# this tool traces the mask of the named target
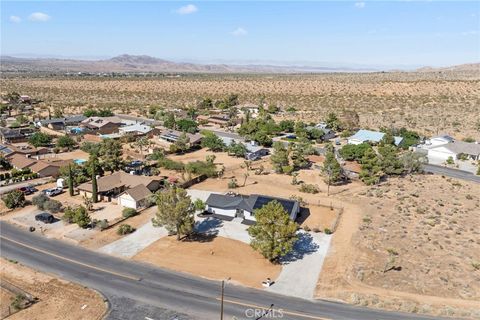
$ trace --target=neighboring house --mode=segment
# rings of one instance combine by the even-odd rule
[[[134,209],[138,209],[143,207],[147,207],[150,202],[149,198],[154,194],[143,184],[138,185],[125,191],[119,195],[118,200],[118,204],[124,207],[132,208]]]
[[[325,123],[322,122],[314,126],[307,126],[306,129],[307,130],[309,131],[315,129],[319,130],[323,132],[323,136],[320,138],[324,141],[326,141],[332,139],[336,137],[336,134],[333,130],[329,129]]]
[[[119,128],[124,124],[120,118],[115,116],[110,117],[91,117],[84,120],[81,123],[82,126],[89,131],[94,132],[100,134],[109,134],[113,133],[118,132]]]
[[[162,127],[157,127],[159,133],[158,135],[159,139],[163,140],[169,143],[175,143],[183,133],[183,132],[171,129],[167,129]],[[194,134],[186,133],[186,134],[189,139],[189,146],[199,145],[201,142],[203,136],[200,134]]]
[[[424,146],[427,147],[432,147],[445,144],[454,142],[455,140],[454,138],[448,135],[442,135],[440,136],[434,137],[426,140]]]
[[[0,154],[8,158],[13,156],[14,155],[21,155],[25,157],[34,157],[39,156],[45,154],[49,152],[48,148],[43,147],[35,148],[37,147],[32,147],[28,145],[23,146],[4,144],[0,144]]]
[[[29,137],[36,131],[30,128],[22,128],[14,129],[4,128],[0,128],[0,142],[3,143],[17,143],[24,142],[28,141]]]
[[[62,118],[56,118],[41,120],[34,124],[38,127],[46,127],[55,130],[64,130],[66,127],[71,126],[77,126],[81,124],[85,119],[87,119],[85,116],[81,115],[75,115],[71,116]]]
[[[384,137],[385,133],[376,131],[373,131],[361,129],[356,133],[352,136],[348,138],[348,144],[353,144],[357,145],[365,142],[374,143],[379,143],[382,139]],[[394,142],[396,146],[400,145],[403,139],[402,137],[395,136],[394,138]]]
[[[197,121],[202,122],[206,122],[210,125],[216,125],[222,127],[224,127],[229,126],[230,122],[230,118],[226,115],[219,114],[217,115],[206,116],[200,115],[196,118]]]
[[[116,117],[120,118],[125,125],[142,124],[155,127],[155,126],[159,126],[163,125],[162,121],[146,118],[128,115],[122,114],[115,114]]]
[[[269,150],[266,148],[258,145],[255,141],[251,141],[247,142],[242,138],[237,138],[226,136],[218,135],[219,137],[223,142],[226,146],[229,146],[234,142],[238,144],[240,143],[246,146],[247,152],[245,156],[246,160],[253,160],[251,161],[257,160],[269,154]]]
[[[427,155],[430,162],[434,162],[439,160],[444,161],[450,157],[455,160],[456,159],[465,158],[469,160],[480,160],[480,144],[476,143],[469,143],[461,141],[454,141],[452,142],[438,145],[428,148],[428,152]]]
[[[254,211],[262,207],[268,203],[274,200],[278,201],[284,208],[288,214],[291,220],[295,221],[300,210],[300,206],[299,201],[254,194],[249,196],[241,195],[232,195],[210,194],[206,202],[208,212],[220,218],[232,219],[236,217],[243,218],[245,223],[255,223],[256,220],[254,215]]]
[[[25,156],[20,154],[16,154],[8,158],[10,163],[11,163],[13,167],[19,170],[24,169],[30,168],[32,172],[37,173],[41,177],[58,177],[60,173],[60,168],[61,168],[73,162],[62,160],[54,161],[36,160]]]
[[[161,178],[157,177],[152,177],[133,175],[120,171],[109,175],[97,178],[97,191],[100,201],[105,200],[110,201],[114,198],[116,198],[123,192],[141,184],[147,188],[152,192],[154,192],[160,188],[161,184]],[[92,197],[92,185],[91,181],[82,184],[77,187],[82,196]]]
[[[139,123],[136,123],[136,124],[124,126],[119,128],[119,133],[120,135],[124,135],[128,134],[136,136],[143,136],[148,134],[152,132],[154,129],[148,125],[143,124]]]

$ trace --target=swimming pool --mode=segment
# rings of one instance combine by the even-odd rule
[[[82,165],[86,162],[88,161],[84,159],[75,159],[73,160],[75,164],[80,165]]]

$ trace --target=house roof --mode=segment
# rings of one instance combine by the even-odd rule
[[[432,139],[438,140],[442,140],[448,142],[446,143],[454,142],[455,140],[454,138],[450,136],[445,134],[446,135],[441,135],[434,137],[433,137],[429,140],[434,140]]]
[[[10,129],[6,128],[0,128],[0,135],[7,139],[17,138],[21,138],[25,136],[26,135],[19,130]]]
[[[437,146],[438,147],[431,148],[432,150],[444,147],[445,148],[452,152],[456,154],[464,154],[477,156],[480,155],[480,144],[476,143],[469,143],[461,141],[456,141],[454,142],[453,142]]]
[[[129,132],[139,132],[145,134],[153,130],[149,125],[139,124],[141,123],[137,123],[135,124],[126,126],[119,128],[119,130],[126,133]]]
[[[216,194],[210,194],[206,202],[208,206],[213,207],[225,209],[239,209],[251,212],[262,207],[268,203],[275,200],[279,202],[284,208],[287,212],[292,220],[295,219],[299,206],[298,201],[281,198],[272,197],[263,195],[253,194],[249,196],[241,195],[233,195],[235,196]]]
[[[28,159],[25,155],[19,154],[13,154],[9,159],[10,163],[15,167],[21,169],[23,169],[31,166],[35,164],[37,161],[33,159],[29,158]]]
[[[60,118],[45,119],[40,121],[41,124],[43,125],[47,125],[53,123],[65,123],[63,124],[78,123],[83,121],[88,118],[82,115],[74,115],[72,116]]]
[[[362,129],[358,131],[352,136],[348,139],[355,139],[364,142],[368,141],[377,143],[381,141],[385,133],[376,131],[366,130]],[[403,138],[403,137],[394,136],[395,145],[397,145],[397,146],[402,142]]]
[[[87,126],[100,128],[110,123],[118,125],[122,125],[122,119],[118,117],[114,116],[108,117],[100,117],[94,116],[96,117],[90,117],[82,121],[83,124],[87,125]]]
[[[157,129],[161,130],[159,137],[167,140],[171,140],[175,141],[181,136],[183,132],[177,130],[162,128],[164,127],[157,127]],[[192,144],[198,143],[203,137],[201,134],[194,134],[186,133],[186,134],[189,139],[189,143]]]
[[[136,186],[127,190],[121,194],[127,194],[131,196],[135,201],[139,201],[144,199],[152,195],[152,192],[144,185],[142,184],[140,184]]]
[[[157,177],[151,177],[135,175],[128,174],[122,171],[118,171],[110,175],[104,176],[97,179],[98,192],[107,192],[113,189],[121,187],[131,188],[132,187],[141,184],[148,186],[151,182],[161,180]],[[92,185],[91,181],[82,184],[78,186],[78,189],[90,192],[92,191]]]

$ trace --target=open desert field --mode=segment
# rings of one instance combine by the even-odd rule
[[[333,241],[317,286],[317,297],[340,299],[352,303],[382,308],[390,308],[411,312],[432,313],[437,315],[464,316],[475,318],[480,316],[480,249],[478,223],[478,216],[480,212],[480,190],[476,184],[458,181],[438,176],[421,175],[400,179],[392,179],[378,186],[342,195],[346,209]],[[348,210],[352,206],[357,210]]]
[[[6,281],[26,292],[34,297],[38,298],[38,302],[27,308],[19,311],[8,317],[8,319],[15,319],[19,320],[24,319],[34,320],[47,319],[102,319],[106,311],[106,306],[102,296],[96,292],[79,285],[68,282],[37,271],[19,264],[8,261],[2,258],[0,261],[0,274],[2,281]],[[8,306],[11,302],[9,298],[14,296],[7,291],[2,289],[1,294],[1,304],[2,316],[4,310],[8,310]]]
[[[476,137],[479,133],[480,117],[480,73],[473,70],[464,72],[432,72],[352,73],[301,75],[183,75],[176,77],[162,77],[150,79],[131,78],[127,79],[48,77],[42,78],[5,78],[0,81],[3,93],[15,91],[43,100],[45,107],[60,107],[66,112],[78,112],[89,106],[102,107],[109,107],[121,112],[146,114],[149,106],[158,105],[166,107],[184,108],[190,106],[194,106],[203,98],[221,99],[232,93],[239,94],[240,103],[258,103],[262,101],[268,104],[275,104],[285,108],[294,106],[298,111],[294,114],[285,114],[281,117],[292,117],[309,121],[321,120],[329,111],[335,111],[340,114],[345,110],[354,110],[359,114],[361,126],[375,128],[383,126],[402,126],[428,134],[447,132],[460,138],[470,136]]]

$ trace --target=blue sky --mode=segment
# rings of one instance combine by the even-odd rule
[[[143,54],[178,61],[223,62],[317,63],[324,65],[441,66],[480,61],[480,3],[473,1],[430,1],[426,2],[396,1],[276,2],[272,1],[256,2],[211,2],[107,1],[93,2],[1,1],[1,54],[6,55],[53,56],[72,57],[110,57],[121,54]]]

